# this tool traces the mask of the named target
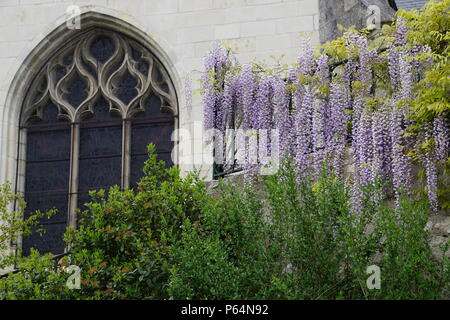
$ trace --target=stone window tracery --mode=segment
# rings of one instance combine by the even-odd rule
[[[59,211],[54,217],[41,221],[46,233],[42,236],[35,232],[22,240],[23,253],[27,254],[32,246],[43,252],[62,253],[64,247],[62,236],[67,225],[76,226],[78,208],[89,200],[88,191],[118,184],[124,189],[134,187],[138,180],[147,155],[145,146],[152,141],[155,145],[159,158],[166,161],[167,166],[173,165],[171,157],[173,146],[171,135],[176,125],[177,109],[176,94],[168,73],[156,57],[140,43],[122,34],[99,28],[94,28],[78,36],[56,52],[45,64],[35,78],[25,98],[21,118],[21,144],[26,145],[22,157],[25,161],[24,179],[25,199],[28,205],[27,214],[39,210],[43,211],[54,207]]]

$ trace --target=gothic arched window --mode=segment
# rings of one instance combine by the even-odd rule
[[[157,58],[140,43],[121,34],[104,29],[95,28],[83,33],[67,43],[51,57],[37,74],[25,98],[21,118],[21,145],[26,145],[26,154],[21,156],[25,161],[24,184],[27,215],[38,210],[44,211],[55,207],[58,213],[50,219],[42,219],[40,227],[46,230],[42,236],[36,232],[22,239],[23,254],[28,254],[31,247],[37,248],[40,252],[62,253],[65,247],[61,237],[68,225],[76,226],[76,210],[89,200],[88,191],[118,185],[124,188],[134,187],[138,180],[147,154],[146,145],[151,142],[155,144],[158,155],[168,166],[172,165],[171,154],[173,147],[171,136],[175,126],[176,108],[175,90],[167,72]]]

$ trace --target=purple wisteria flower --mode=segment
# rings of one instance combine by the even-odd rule
[[[313,48],[308,42],[304,42],[296,66],[288,71],[287,79],[283,78],[280,72],[261,72],[260,67],[254,68],[250,63],[240,66],[224,48],[216,45],[205,58],[205,72],[202,77],[204,93],[203,99],[205,128],[216,128],[224,131],[228,128],[246,129],[235,138],[235,143],[246,150],[241,162],[252,178],[263,163],[256,163],[271,153],[271,131],[277,129],[280,157],[293,157],[300,175],[312,173],[312,179],[317,175],[325,159],[330,159],[327,163],[338,175],[343,175],[345,166],[351,163],[353,167],[352,210],[359,213],[363,212],[363,204],[360,186],[374,183],[378,177],[390,181],[397,203],[402,193],[410,194],[412,162],[406,153],[416,142],[411,135],[405,136],[406,130],[413,122],[408,119],[409,103],[413,97],[413,84],[419,80],[418,75],[428,62],[415,58],[431,50],[425,47],[408,47],[406,40],[407,29],[404,20],[398,19],[395,40],[384,56],[370,47],[367,38],[360,34],[350,32],[345,34],[348,58],[338,72],[331,74],[328,57],[322,54],[316,61]],[[433,210],[437,210],[437,161],[447,160],[450,142],[448,118],[443,114],[435,118],[426,134],[434,139],[434,149],[430,148],[422,161],[426,169],[429,200]],[[378,64],[386,64],[390,86],[383,85],[380,91],[387,99],[379,99],[379,77],[373,77]],[[226,160],[226,166],[231,166],[235,161],[233,152]],[[226,148],[230,145],[226,138]]]
[[[279,142],[280,156],[285,157],[291,155],[291,149],[293,141],[292,118],[290,111],[289,101],[290,99],[289,94],[286,90],[287,83],[281,79],[279,78],[273,80],[273,90],[274,122],[274,128],[278,129],[279,137]]]
[[[204,89],[203,101],[204,111],[204,125],[205,129],[220,128],[223,123],[224,113],[221,101],[221,89],[223,89],[223,84],[220,80],[220,76],[224,69],[225,69],[231,64],[231,60],[226,49],[219,44],[215,44],[204,60],[204,65],[205,71],[201,77],[201,81]]]
[[[346,145],[347,123],[349,119],[348,115],[345,112],[349,105],[348,96],[342,84],[332,81],[330,88],[330,103],[329,101],[330,110],[328,118],[329,125],[328,123],[330,139],[327,145],[327,153],[332,154],[332,160],[331,164],[337,175],[343,174],[344,169],[344,154]]]
[[[450,138],[449,121],[447,116],[446,118],[444,113],[439,115],[434,118],[433,129],[433,136],[435,140],[435,149],[436,159],[440,161],[446,161],[449,156],[450,144]]]
[[[254,94],[256,87],[256,77],[252,70],[251,65],[246,64],[242,66],[240,77],[240,91],[241,89],[240,98],[241,96],[240,104],[242,105],[244,116],[244,128],[246,129],[253,128],[254,125],[253,118],[255,110],[253,110],[254,104]]]
[[[437,187],[437,174],[436,161],[434,157],[433,158],[433,153],[431,148],[427,148],[423,161],[426,172],[427,187],[428,197],[429,203],[432,211],[437,212],[438,208]],[[428,124],[426,128],[424,137],[425,141],[429,141],[433,132],[432,124]]]

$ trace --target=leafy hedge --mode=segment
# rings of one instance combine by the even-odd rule
[[[164,169],[163,163],[157,162],[151,146],[150,157],[144,168],[145,173],[136,192],[132,190],[120,191],[117,187],[92,193],[92,202],[88,203],[77,230],[69,230],[65,237],[71,253],[61,260],[57,269],[50,255],[41,256],[36,252],[18,262],[19,272],[0,279],[0,299],[366,299],[406,299],[443,298],[443,291],[450,288],[449,258],[434,258],[427,242],[429,234],[424,228],[430,211],[425,202],[403,199],[397,209],[390,207],[378,197],[380,185],[363,188],[365,213],[359,216],[352,213],[348,187],[331,173],[323,171],[319,179],[314,183],[307,178],[300,178],[289,165],[275,176],[268,176],[258,185],[250,186],[222,183],[212,194],[194,174],[182,179],[177,168]],[[374,263],[381,268],[381,290],[368,290],[366,268]],[[71,290],[66,285],[69,274],[64,271],[70,264],[81,267],[81,288]]]

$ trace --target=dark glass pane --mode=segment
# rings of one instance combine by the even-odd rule
[[[104,63],[114,54],[115,50],[115,45],[112,39],[103,35],[98,37],[93,41],[93,42],[90,50],[92,55],[98,60],[103,63]]]
[[[95,103],[95,105],[93,108],[93,113],[89,115],[84,118],[82,126],[85,127],[93,126],[94,127],[105,126],[109,126],[111,122],[117,121],[120,122],[122,117],[110,111],[110,106],[108,102],[102,97]]]
[[[23,239],[23,251],[26,256],[32,246],[42,253],[61,253],[65,250],[62,238],[67,222],[68,190],[69,186],[71,133],[69,123],[65,121],[57,119],[58,111],[54,104],[50,104],[42,111],[42,120],[36,122],[29,127],[27,134],[27,160],[25,176],[25,200],[27,204],[25,215],[27,218],[36,211],[46,212],[51,209],[57,209],[57,214],[50,218],[41,218],[38,228],[45,230],[45,235],[41,236],[35,232]]]
[[[145,162],[148,158],[147,145],[152,142],[155,145],[157,154],[157,159],[165,161],[166,167],[173,166],[171,155],[174,144],[171,140],[171,136],[174,130],[174,122],[172,114],[161,111],[161,99],[151,94],[144,102],[145,111],[136,114],[131,123],[131,152],[130,175],[130,185],[134,188],[142,176],[142,170]],[[163,77],[158,73],[161,81]]]
[[[97,190],[101,188],[104,189],[114,185],[120,185],[121,179],[121,174],[122,160],[120,156],[119,157],[105,158],[80,159],[79,168],[79,191]]]
[[[169,87],[167,83],[166,83],[162,74],[159,68],[154,68],[153,70],[156,74],[156,80],[158,84],[159,88],[160,88],[167,93],[169,93]]]
[[[85,204],[90,202],[91,200],[91,199],[88,192],[82,192],[78,194],[78,209],[82,210],[86,210],[87,208],[85,205]]]
[[[73,63],[74,57],[73,52],[74,54],[73,49],[72,51],[63,57],[63,64],[65,65],[69,65]]]
[[[44,191],[48,192],[55,191],[68,191],[69,181],[70,161],[57,161],[51,162],[45,161],[43,162],[27,162],[25,193],[34,192],[40,192]]]
[[[70,83],[67,87],[68,96],[67,97],[67,101],[74,107],[78,107],[87,97],[87,92],[88,86],[86,82],[80,77],[82,76],[77,75]]]
[[[135,186],[139,180],[142,176],[143,175],[142,170],[145,162],[148,158],[148,156],[142,155],[140,156],[134,156],[131,158],[130,183],[131,186]]]
[[[116,86],[116,92],[117,96],[124,104],[128,104],[132,99],[136,97],[138,93],[136,87],[138,85],[138,81],[131,74],[128,70],[127,70],[117,83]]]
[[[79,188],[78,192],[84,192],[92,190],[105,189],[117,184],[121,185],[122,159],[122,119],[109,111],[109,105],[104,99],[100,99],[94,107],[94,114],[81,124],[80,137],[79,181]]]
[[[31,235],[23,237],[22,248],[24,256],[29,255],[30,251],[30,248],[35,248],[41,253],[47,253],[60,254],[64,252],[65,245],[63,240],[63,236],[66,230],[66,223],[61,223],[59,224],[53,224],[43,225],[36,227],[31,228],[33,232]],[[45,233],[41,236],[37,231],[39,229],[44,229]]]
[[[136,67],[140,72],[146,76],[148,75],[149,67],[149,66],[148,62],[143,59],[143,55],[141,51],[137,50],[136,49],[132,47],[132,57],[137,63]]]
[[[161,99],[154,95],[150,95],[144,100],[144,104],[145,112],[140,112],[134,116],[138,118],[151,117],[166,117],[172,119],[172,115],[168,113],[164,112],[161,111]]]
[[[69,160],[70,152],[70,143],[71,133],[69,127],[68,129],[60,130],[34,131],[29,131],[27,138],[27,161],[52,160],[62,160],[64,159]]]
[[[151,143],[155,144],[157,152],[171,152],[173,148],[173,141],[171,141],[171,136],[173,132],[173,123],[142,123],[135,121],[132,124],[131,150],[132,154],[138,154],[147,152],[147,145]]]
[[[80,134],[80,156],[83,157],[93,156],[97,156],[120,155],[122,151],[122,126],[112,126],[110,127],[104,127],[82,128]]]
[[[69,123],[64,119],[59,119],[58,117],[58,113],[59,115],[58,109],[53,103],[49,103],[46,107],[43,108],[42,113],[42,119],[40,120],[33,121],[33,124],[35,124],[40,127],[47,124],[56,124],[56,123],[69,125]]]
[[[67,223],[68,199],[67,193],[61,193],[57,194],[53,193],[54,194],[29,194],[27,197],[27,212],[24,216],[29,217],[30,214],[32,214],[38,210],[43,211],[43,208],[49,209],[53,208],[57,210],[56,214],[50,218],[46,217],[40,219],[40,222],[45,223]]]
[[[122,152],[122,118],[109,111],[109,107],[105,107],[103,104],[95,108],[95,113],[87,120],[81,124],[80,137],[80,159],[98,158],[116,156],[120,157]]]

